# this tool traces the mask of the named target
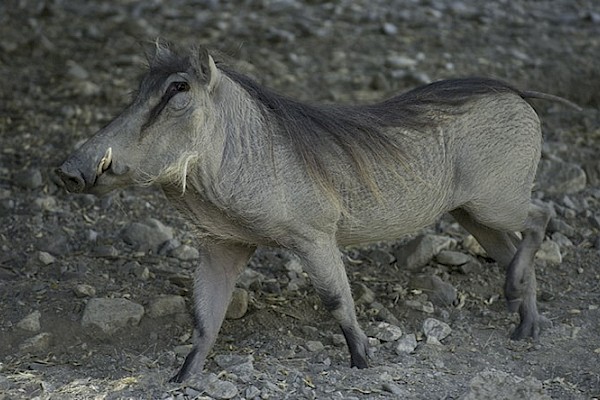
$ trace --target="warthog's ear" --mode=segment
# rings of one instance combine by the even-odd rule
[[[198,55],[195,66],[198,73],[200,77],[206,84],[209,92],[213,90],[218,78],[219,73],[213,58],[209,53],[207,49],[201,46],[198,50]]]
[[[158,37],[157,37],[153,43],[152,48],[146,48],[146,59],[150,65],[156,64],[160,62],[160,60],[167,60],[172,58],[173,53],[171,49],[171,44],[167,41]]]

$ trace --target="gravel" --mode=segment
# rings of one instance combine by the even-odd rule
[[[0,3],[0,316],[0,399],[121,399],[298,398],[383,399],[478,398],[586,399],[599,397],[597,359],[600,294],[597,267],[600,257],[600,166],[600,77],[597,60],[600,49],[600,11],[597,1],[518,1],[504,2],[344,0],[329,2],[291,0],[238,2],[176,0],[172,2],[82,2],[11,0]],[[306,101],[355,103],[377,101],[421,83],[448,77],[483,75],[503,78],[523,89],[545,91],[578,102],[582,112],[546,100],[533,102],[543,124],[545,146],[534,197],[552,204],[556,210],[537,267],[540,312],[553,322],[536,341],[511,342],[507,339],[518,318],[506,312],[502,294],[505,272],[489,259],[476,241],[448,217],[406,240],[345,249],[344,260],[355,295],[359,322],[371,336],[370,369],[351,369],[343,334],[321,303],[301,267],[283,251],[260,248],[237,283],[247,293],[237,307],[239,318],[225,320],[201,378],[179,385],[168,382],[190,350],[193,270],[202,255],[193,231],[155,188],[127,188],[102,197],[66,194],[52,172],[65,156],[114,117],[129,101],[145,60],[143,51],[159,35],[182,47],[202,43],[220,50],[240,70],[279,91]],[[442,283],[439,294],[410,284],[419,274]],[[154,318],[149,310],[162,297],[176,299]],[[106,334],[94,324],[82,326],[83,319],[105,326]],[[39,312],[39,330],[21,329],[22,324],[37,329],[35,313]],[[442,339],[435,332],[445,332],[444,323],[452,332]],[[94,304],[106,304],[93,315]]]

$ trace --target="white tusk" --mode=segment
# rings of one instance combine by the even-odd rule
[[[112,161],[112,149],[113,148],[109,147],[98,165],[97,170],[97,175],[99,176],[109,168]]]

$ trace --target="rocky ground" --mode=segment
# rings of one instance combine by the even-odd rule
[[[600,398],[600,166],[597,155],[600,149],[600,6],[596,0],[486,1],[326,1],[274,0],[224,2],[212,0],[66,2],[61,0],[7,0],[0,3],[0,399],[297,399],[465,398],[581,399]],[[518,318],[507,313],[502,298],[503,270],[482,254],[477,244],[448,217],[413,239],[344,250],[360,321],[371,338],[373,353],[369,370],[351,370],[341,334],[318,300],[298,262],[281,250],[260,249],[239,283],[235,299],[202,378],[183,385],[167,383],[189,349],[192,330],[190,315],[191,272],[198,254],[189,227],[154,188],[132,188],[101,197],[66,194],[52,172],[75,146],[103,125],[127,103],[144,63],[144,46],[159,35],[183,47],[199,43],[218,49],[236,61],[237,67],[263,83],[304,100],[365,102],[441,78],[478,75],[500,77],[524,88],[554,93],[579,103],[582,112],[544,101],[534,103],[543,121],[545,144],[535,197],[552,204],[556,212],[538,260],[539,307],[553,323],[537,342],[507,339]]]

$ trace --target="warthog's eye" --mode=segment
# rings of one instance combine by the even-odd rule
[[[169,89],[170,92],[186,92],[190,90],[190,85],[186,82],[180,81],[182,82],[174,82],[170,84]]]

